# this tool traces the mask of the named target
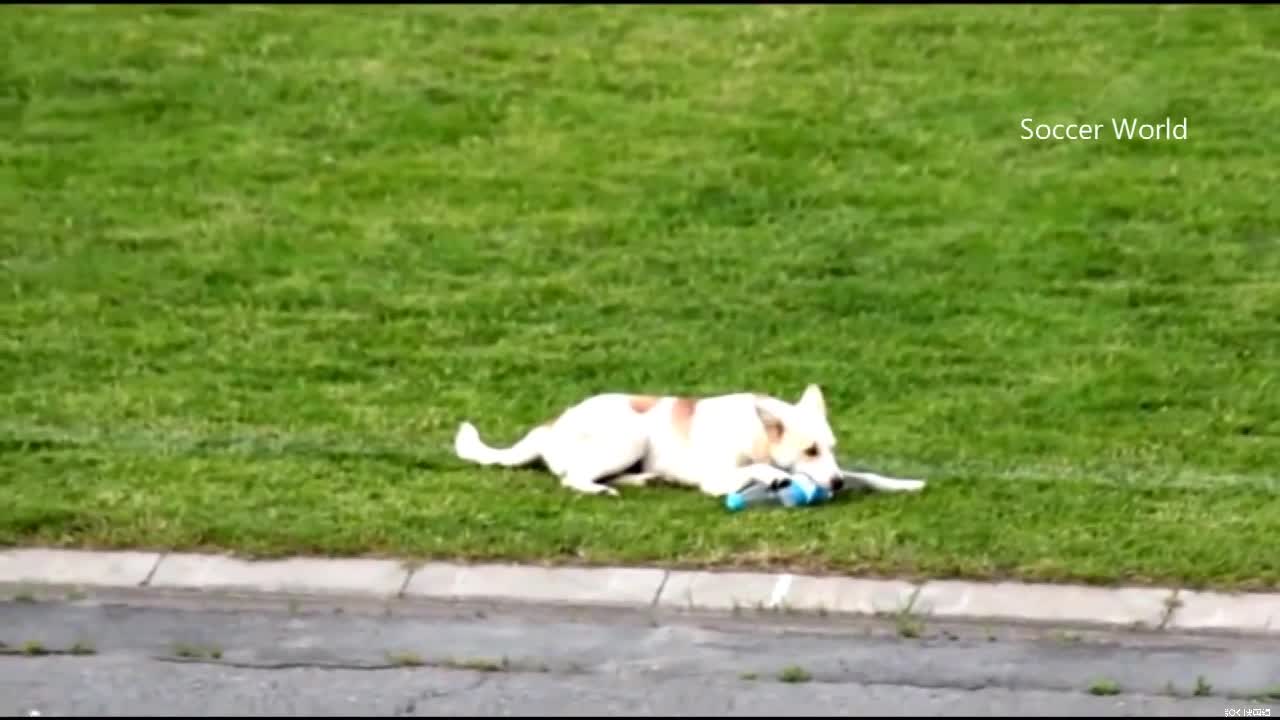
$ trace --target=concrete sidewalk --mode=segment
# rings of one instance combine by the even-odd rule
[[[220,555],[144,552],[100,552],[40,549],[13,549],[0,552],[0,584],[13,588],[34,587],[134,588],[243,593],[282,593],[323,596],[517,603],[739,613],[756,611],[799,612],[832,616],[898,615],[902,617],[1180,631],[1280,635],[1280,594],[1229,594],[1169,588],[1106,588],[1070,585],[944,581],[913,582],[773,573],[675,571],[653,568],[577,568],[490,564],[429,563],[416,568],[395,560],[298,558],[253,562]]]

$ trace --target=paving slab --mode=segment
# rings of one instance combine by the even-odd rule
[[[25,548],[0,551],[0,582],[17,584],[38,583],[42,584],[123,587],[141,585],[151,573],[162,555],[152,552],[99,552],[93,551]]]
[[[1208,630],[1280,634],[1280,594],[1265,594],[1261,593],[1235,594],[1208,592],[1183,591],[1178,594],[1178,605],[1173,614],[1169,627],[1184,630]]]
[[[1173,590],[1141,588],[1106,588],[1082,586],[1005,582],[992,584],[957,581],[930,581],[923,585],[911,609],[912,613],[943,618],[970,619],[995,619],[1032,622],[1060,622],[1155,628],[1160,626],[1168,613]]]
[[[665,570],[640,568],[591,568],[539,567],[500,564],[462,565],[443,563],[430,563],[414,571],[404,591],[405,597],[423,597],[455,600],[468,599],[504,600],[522,602],[560,602],[572,604],[594,604],[647,606],[653,603],[666,575]]]
[[[248,561],[221,555],[171,554],[162,559],[149,584],[154,587],[240,591],[372,595],[392,597],[401,590],[409,573],[404,563],[392,560],[355,559],[293,558],[278,560]]]
[[[786,595],[781,600],[782,605],[795,610],[871,615],[894,613],[906,610],[919,586],[906,581],[829,577],[795,576]]]
[[[794,576],[758,573],[699,571],[675,571],[669,575],[657,602],[659,606],[669,608],[703,610],[746,610],[769,609],[780,607],[785,600],[794,580]]]

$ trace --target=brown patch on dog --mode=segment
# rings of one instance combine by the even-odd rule
[[[771,422],[765,424],[765,431],[755,437],[751,450],[751,461],[756,462],[770,462],[772,458],[772,448],[781,440],[783,429],[781,423]]]
[[[752,444],[749,456],[746,459],[748,463],[769,463],[772,459],[771,444],[766,435],[762,434],[756,436]]]
[[[763,427],[763,433],[757,435],[753,441],[750,458],[752,462],[770,462],[772,458],[772,448],[780,442],[784,433],[784,426],[780,420],[767,413],[761,413],[760,417]]]
[[[784,432],[784,428],[781,420],[768,411],[758,408],[758,412],[765,431],[765,438],[769,444],[776,444],[781,441]]]
[[[764,421],[765,436],[767,441],[771,445],[776,444],[780,442],[783,434],[783,426],[781,422],[776,420]]]
[[[681,397],[676,399],[672,407],[672,421],[674,429],[677,435],[687,439],[689,436],[692,419],[698,400],[693,398]]]
[[[629,401],[631,409],[638,414],[642,414],[646,413],[650,410],[659,402],[660,398],[654,396],[642,395],[632,395]]]

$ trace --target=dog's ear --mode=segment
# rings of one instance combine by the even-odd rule
[[[782,437],[784,430],[784,425],[780,416],[763,403],[758,400],[755,405],[756,411],[766,431],[767,436],[771,442],[778,442]]]
[[[806,412],[823,417],[826,417],[826,407],[823,393],[819,386],[815,384],[809,384],[796,405],[801,408]]]

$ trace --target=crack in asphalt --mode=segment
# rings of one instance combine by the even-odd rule
[[[305,669],[369,671],[406,670],[424,668],[479,674],[478,678],[467,686],[445,690],[430,690],[415,696],[398,706],[393,716],[413,715],[420,703],[475,690],[490,681],[492,677],[506,674],[563,675],[586,674],[592,672],[586,668],[557,673],[550,670],[509,666],[499,670],[476,668],[453,662],[427,661],[412,664],[394,663],[368,663],[364,664],[314,661],[278,662],[250,662],[164,656],[151,656],[152,660],[179,664],[208,665],[263,671]],[[1064,685],[1040,685],[1022,686],[993,679],[985,682],[962,683],[928,682],[905,680],[875,680],[853,676],[842,678],[813,676],[799,684],[842,685],[888,689],[901,688],[931,691],[954,691],[974,693],[996,690],[1016,692],[1030,690],[1090,696],[1090,689]],[[1124,694],[1132,698],[1138,697],[1183,699],[1191,697],[1216,698],[1227,700],[1254,700],[1256,696],[1239,693],[1211,693],[1203,694],[1168,692],[1130,692]],[[685,677],[698,677],[714,680],[721,673],[705,673],[681,674]],[[726,711],[736,710],[735,696],[729,695]],[[781,684],[796,684],[781,680],[766,680]],[[642,675],[653,674],[637,668]],[[742,682],[759,682],[743,678]]]
[[[26,650],[18,648],[0,648],[0,656],[11,657],[25,657],[34,658],[38,657],[59,656],[77,657],[94,655],[96,653],[87,651],[68,650],[56,649]]]
[[[164,655],[149,655],[149,659],[156,661],[177,664],[221,666],[240,669],[259,670],[323,669],[338,670],[367,671],[398,670],[410,669],[416,666],[399,663],[366,663],[362,664],[341,662],[305,661],[260,662],[244,661],[216,660],[197,658],[187,658]],[[426,662],[419,666],[432,666]]]
[[[416,660],[412,662],[363,662],[308,660],[284,661],[261,661],[140,654],[150,660],[174,664],[214,666],[257,671],[283,671],[309,669],[371,672],[422,669],[442,670],[480,674],[477,682],[465,688],[443,691],[431,691],[414,699],[418,702],[479,687],[496,675],[543,675],[574,676],[613,671],[616,675],[628,670],[640,676],[662,677],[668,674],[661,669],[644,667],[648,660],[617,663],[612,662],[587,666],[576,664],[555,669],[551,664],[525,663],[508,663],[499,667],[454,660]],[[1032,690],[1078,694],[1090,694],[1088,689],[1063,683],[1009,683],[993,677],[971,682],[928,681],[923,679],[874,677],[857,673],[841,674],[813,673],[800,684],[836,686],[849,685],[865,687],[902,688],[935,691],[981,692],[988,690],[1025,691]],[[1179,699],[1191,697],[1216,698],[1227,700],[1254,700],[1260,693],[1209,692],[1204,694],[1170,692],[1126,692],[1126,694]],[[52,656],[94,658],[98,653],[50,649],[34,653],[6,647],[0,649],[0,655],[13,658],[36,658]],[[769,682],[790,684],[786,681],[754,673],[750,681],[739,673],[731,676],[731,668],[721,672],[681,671],[675,674],[685,678],[696,677],[711,680],[733,676],[743,682]],[[405,714],[415,712],[411,706],[396,713]]]
[[[425,703],[442,698],[472,692],[478,689],[489,681],[489,676],[483,675],[474,682],[464,687],[444,690],[427,691],[411,698],[393,712],[393,716],[402,716],[411,714],[417,711],[419,703]]]
[[[477,682],[467,688],[445,691],[431,691],[418,698],[417,702],[478,687],[495,675],[581,675],[604,670],[600,665],[593,668],[577,667],[554,670],[547,666],[525,667],[518,665],[507,665],[500,669],[471,666],[460,662],[427,660],[411,663],[365,663],[305,661],[260,662],[166,656],[150,656],[151,660],[179,664],[206,665],[265,671],[308,669],[367,671],[409,670],[423,668],[480,674]],[[1064,684],[1029,684],[1007,683],[994,678],[972,682],[934,682],[906,679],[877,679],[851,674],[843,677],[813,675],[801,683],[833,686],[850,685],[871,688],[902,688],[939,691],[955,691],[976,693],[991,690],[1004,690],[1014,692],[1031,690],[1086,695],[1092,693],[1086,688]],[[1203,694],[1168,692],[1127,693],[1127,695],[1170,698],[1204,697],[1237,700],[1253,700],[1255,696],[1247,693],[1211,693]],[[607,664],[615,671],[626,669],[635,670],[637,675],[660,676],[664,674],[628,664]],[[729,675],[725,672],[679,672],[680,677],[696,677],[711,680]],[[403,715],[414,712],[413,707],[396,712]],[[767,679],[765,681],[788,684],[785,680]],[[756,682],[760,680],[745,680],[738,674],[742,682]],[[731,700],[729,710],[734,708]]]
[[[433,660],[428,659],[409,662],[395,661],[382,663],[364,662],[305,660],[287,661],[253,661],[212,658],[184,657],[169,655],[147,655],[150,660],[175,664],[219,666],[239,669],[273,671],[278,670],[313,669],[368,671],[412,670],[424,668],[491,675],[498,674],[561,675],[579,675],[588,673],[586,669],[576,666],[555,670],[550,665],[526,664],[507,664],[500,666],[491,666],[486,663],[469,663],[465,661]]]

